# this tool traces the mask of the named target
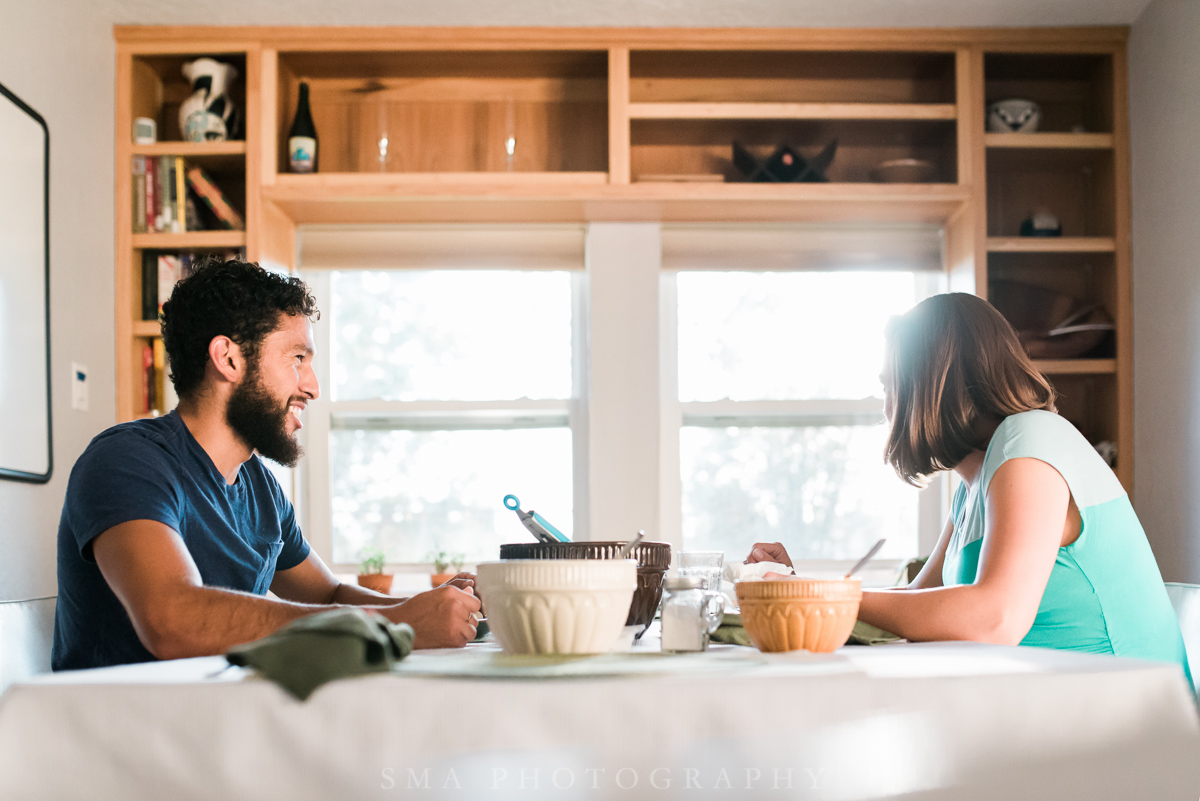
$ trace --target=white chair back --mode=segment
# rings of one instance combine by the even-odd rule
[[[55,596],[25,601],[0,602],[0,694],[11,684],[37,674],[50,671],[56,601]]]
[[[1200,585],[1168,582],[1165,586],[1178,618],[1196,691],[1200,695]]]

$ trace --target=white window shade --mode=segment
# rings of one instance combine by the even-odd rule
[[[512,270],[580,270],[584,262],[584,227],[577,225],[532,225],[512,226],[462,225],[408,225],[368,226],[340,225],[336,226],[304,226],[300,232],[301,262],[305,270],[396,270],[489,269]]]
[[[944,236],[941,227],[924,225],[810,225],[806,224],[740,225],[687,225],[663,225],[662,236],[663,268],[667,270],[757,270],[761,271],[867,269],[873,270],[938,271],[943,269]]]

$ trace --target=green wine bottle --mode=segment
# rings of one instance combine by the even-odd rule
[[[288,145],[289,167],[292,173],[309,173],[316,172],[318,167],[318,142],[317,133],[312,119],[308,98],[309,88],[307,83],[301,82],[299,86],[299,99],[296,113],[289,131]]]

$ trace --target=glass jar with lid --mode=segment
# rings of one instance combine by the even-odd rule
[[[700,652],[707,650],[710,634],[718,628],[723,618],[724,599],[720,593],[704,590],[699,576],[675,576],[667,578],[664,584],[664,595],[661,611],[662,651],[670,653]]]

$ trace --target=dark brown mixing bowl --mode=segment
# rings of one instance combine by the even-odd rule
[[[641,627],[638,637],[648,628],[653,619],[661,599],[664,576],[671,563],[671,548],[669,543],[644,541],[635,547],[631,555],[638,563],[638,585],[633,597],[626,625],[637,625]],[[625,543],[616,541],[584,541],[560,543],[524,543],[504,544],[500,546],[500,559],[613,559]]]

